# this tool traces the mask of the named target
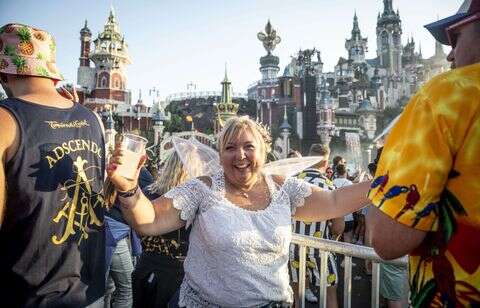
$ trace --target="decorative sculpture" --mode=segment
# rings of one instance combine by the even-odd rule
[[[281,41],[281,38],[276,34],[276,30],[271,25],[270,21],[268,21],[265,27],[265,34],[264,32],[260,32],[257,34],[257,38],[262,42],[264,47],[269,55],[271,55],[271,53],[275,48]]]

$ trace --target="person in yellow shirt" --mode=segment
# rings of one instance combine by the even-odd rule
[[[378,254],[386,260],[409,254],[409,277],[412,307],[479,307],[480,300],[480,196],[480,0],[465,0],[457,14],[425,26],[438,41],[453,48],[447,58],[452,64],[452,70],[433,78],[412,98],[387,138],[368,197],[376,207],[369,211],[367,222],[372,245]]]

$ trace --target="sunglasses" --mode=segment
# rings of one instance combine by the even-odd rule
[[[445,29],[448,40],[450,45],[453,49],[456,46],[458,34],[456,31],[457,30],[461,27],[462,27],[470,23],[475,22],[480,20],[480,12],[478,12],[458,22],[451,25]]]

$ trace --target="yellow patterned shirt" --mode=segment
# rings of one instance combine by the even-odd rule
[[[375,206],[395,220],[410,227],[428,232],[423,244],[410,254],[410,282],[412,306],[417,307],[468,307],[480,304],[480,63],[472,65],[447,72],[432,79],[411,99],[399,120],[388,137],[380,159],[376,175],[369,193],[369,197]]]

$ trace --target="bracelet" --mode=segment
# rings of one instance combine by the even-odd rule
[[[126,198],[128,198],[134,196],[137,192],[139,188],[138,183],[135,187],[127,191],[117,191],[119,197]]]

